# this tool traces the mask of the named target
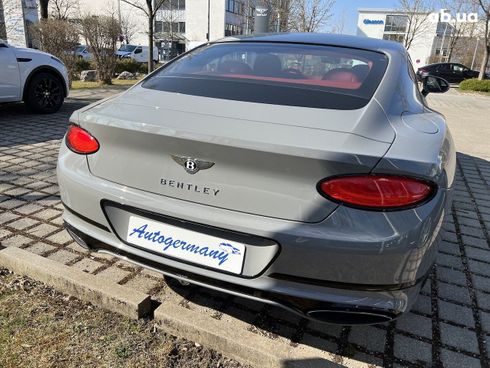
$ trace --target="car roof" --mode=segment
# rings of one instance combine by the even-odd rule
[[[239,41],[266,42],[276,42],[299,43],[349,47],[363,49],[372,50],[390,53],[397,52],[405,53],[406,51],[402,44],[398,42],[378,39],[361,36],[341,35],[337,34],[315,33],[267,33],[263,34],[227,37],[216,41],[217,43]]]

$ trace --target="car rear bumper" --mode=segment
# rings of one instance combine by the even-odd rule
[[[444,217],[447,191],[440,189],[431,201],[415,209],[393,212],[371,212],[340,206],[326,219],[318,223],[301,223],[235,212],[166,197],[138,190],[97,178],[90,174],[85,157],[71,154],[62,147],[58,167],[58,177],[62,200],[66,207],[64,219],[70,232],[78,242],[93,250],[111,253],[176,278],[226,292],[278,305],[311,318],[338,323],[381,322],[395,318],[410,309],[434,261],[439,241],[439,231]],[[256,250],[253,257],[249,258],[248,275],[233,275],[183,262],[146,251],[125,243],[117,233],[116,222],[124,223],[125,214],[135,210],[142,211],[141,215],[150,214],[178,219],[204,227],[245,234],[253,238],[273,240],[278,246],[277,251],[261,253],[263,244],[247,244]],[[107,203],[119,208],[120,215],[109,214],[106,209]]]

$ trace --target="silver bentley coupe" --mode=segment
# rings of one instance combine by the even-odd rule
[[[282,307],[313,320],[342,324],[374,324],[392,320],[411,308],[434,263],[440,238],[439,231],[449,209],[456,162],[454,145],[443,116],[429,107],[425,95],[449,90],[446,80],[427,75],[420,87],[407,52],[400,43],[350,36],[296,33],[233,37],[205,44],[174,59],[125,92],[74,111],[59,154],[58,175],[66,227],[75,240],[85,248],[118,256],[176,279]]]

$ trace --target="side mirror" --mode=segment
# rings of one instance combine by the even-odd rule
[[[424,77],[422,83],[423,81],[423,87],[421,92],[424,97],[428,95],[430,93],[444,93],[448,91],[450,87],[448,82],[444,79],[443,78],[430,75]]]

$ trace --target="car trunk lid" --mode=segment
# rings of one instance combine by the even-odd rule
[[[388,149],[393,138],[391,127],[377,104],[368,104],[364,109],[348,111],[325,110],[229,101],[146,90],[138,86],[122,96],[84,111],[79,123],[99,140],[101,150],[87,158],[92,175],[120,184],[165,196],[235,211],[302,222],[319,222],[338,206],[319,195],[316,186],[321,179],[329,176],[356,173],[369,173]],[[185,162],[189,158],[214,164],[191,175],[185,167]],[[378,120],[376,129],[369,129],[370,122],[374,120]]]

